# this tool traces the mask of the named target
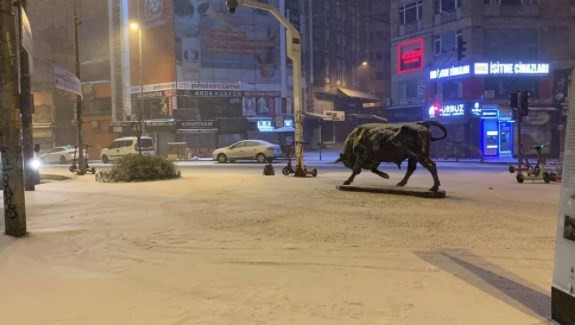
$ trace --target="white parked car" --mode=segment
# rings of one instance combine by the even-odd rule
[[[75,147],[67,146],[63,146],[61,147],[55,147],[47,152],[39,156],[39,161],[43,164],[52,164],[57,163],[64,164],[70,162],[74,159]],[[86,150],[84,148],[84,157],[88,158]],[[75,153],[78,157],[79,152]]]
[[[114,140],[108,148],[104,148],[101,152],[100,157],[103,163],[107,163],[110,161],[114,161],[119,159],[124,156],[131,154],[139,154],[139,149],[137,143],[137,137],[125,137]],[[152,138],[147,136],[141,136],[142,149],[142,155],[148,156],[155,155],[154,146]]]
[[[232,162],[236,160],[255,160],[262,163],[282,156],[282,151],[280,146],[261,140],[243,140],[245,141],[240,141],[228,147],[220,148],[214,151],[212,155],[214,160],[217,160],[219,163]]]

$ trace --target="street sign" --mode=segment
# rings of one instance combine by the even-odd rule
[[[55,67],[55,87],[62,90],[70,92],[82,97],[82,92],[81,83],[79,79],[73,74],[59,67]]]
[[[323,120],[328,121],[345,121],[345,112],[343,111],[324,111],[323,114]]]

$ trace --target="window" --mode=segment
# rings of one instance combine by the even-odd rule
[[[522,0],[499,0],[501,5],[520,5],[522,4]]]
[[[523,0],[523,4],[526,5],[539,5],[539,0]]]
[[[461,8],[462,2],[462,0],[435,0],[435,13],[437,14],[454,12],[456,9]]]
[[[153,149],[153,143],[152,139],[146,138],[141,138],[140,140],[142,149]]]
[[[400,83],[401,98],[405,99],[410,98],[417,98],[417,81],[415,80],[409,80]]]
[[[414,23],[422,19],[422,0],[408,4],[399,8],[399,15],[400,25],[405,25]]]
[[[376,72],[375,77],[376,80],[384,80],[384,73],[382,72]]]
[[[437,37],[440,37],[440,53],[448,53],[453,51],[456,50],[456,46],[457,36],[455,31],[452,31],[444,33],[441,35]]]
[[[383,58],[383,53],[381,52],[376,52],[375,55],[375,59],[378,60],[382,60]]]
[[[133,145],[133,141],[132,140],[128,140],[126,141],[122,141],[120,147],[129,147]]]
[[[444,81],[441,88],[443,101],[444,100],[451,100],[458,99],[462,97],[462,85],[461,81]]]
[[[239,142],[234,144],[229,148],[233,149],[236,149],[242,147],[244,147],[245,143],[246,142],[241,141],[243,142]]]
[[[438,55],[442,53],[441,50],[442,50],[441,45],[441,36],[434,36],[434,51],[435,55]]]

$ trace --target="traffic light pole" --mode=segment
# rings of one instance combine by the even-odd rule
[[[522,111],[520,107],[518,107],[517,110],[517,132],[518,142],[517,140],[518,146],[518,167],[520,170],[522,166],[523,156],[522,132],[521,125],[522,125],[523,115]]]
[[[19,121],[20,111],[19,104],[17,44],[17,37],[13,1],[9,0],[0,0],[0,45],[0,102],[1,130],[2,180],[4,188],[4,205],[5,233],[10,236],[19,237],[23,236],[27,233],[26,219],[22,149],[20,145],[20,125]]]

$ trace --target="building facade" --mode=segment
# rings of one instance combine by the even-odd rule
[[[509,94],[521,89],[530,93],[530,112],[522,121],[522,140],[526,149],[538,144],[545,144],[544,155],[559,158],[565,123],[564,110],[567,94],[568,74],[575,66],[575,0],[396,0],[391,3],[392,60],[392,104],[387,113],[391,122],[407,122],[425,120],[436,120],[446,125],[449,131],[448,140],[434,144],[433,153],[438,156],[499,157],[517,155],[517,116],[509,107]]]
[[[308,111],[318,117],[329,111],[341,112],[341,116],[346,116],[344,121],[324,122],[321,139],[329,141],[342,142],[351,129],[358,123],[370,121],[356,117],[376,115],[384,115],[385,102],[390,96],[390,66],[389,1],[359,0],[315,0],[306,2],[306,19],[309,29],[308,49],[304,49],[307,66],[308,101],[307,103]],[[314,124],[310,119],[307,135],[315,139],[319,137],[318,121]]]
[[[73,2],[65,1],[48,2],[44,1],[29,1],[28,13],[33,32],[34,40],[32,87],[34,98],[33,132],[34,142],[40,145],[42,151],[47,150],[54,146],[75,145],[77,132],[76,121],[76,95],[55,89],[55,67],[75,73],[74,13]],[[109,127],[110,117],[110,73],[108,43],[108,21],[101,17],[107,17],[108,10],[107,1],[78,0],[78,13],[81,23],[79,27],[79,48],[84,97],[83,101],[84,143],[90,146],[89,157],[97,157],[102,147],[107,146],[114,137]]]

